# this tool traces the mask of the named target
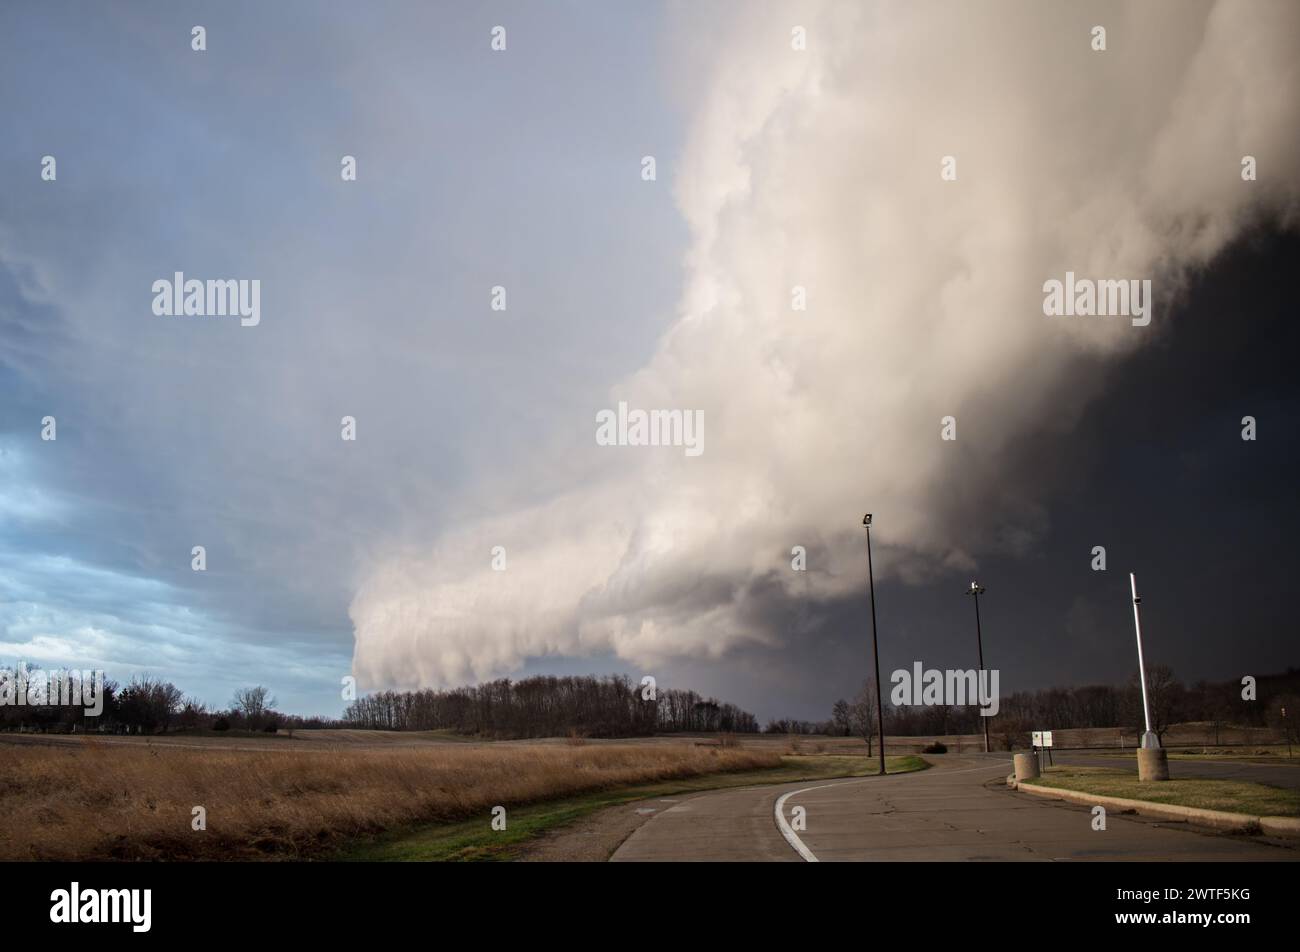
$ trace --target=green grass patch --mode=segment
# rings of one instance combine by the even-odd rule
[[[1141,782],[1133,772],[1112,768],[1068,766],[1048,767],[1042,778],[1030,782],[1039,785],[1099,795],[1257,816],[1300,816],[1300,792],[1252,782],[1224,779],[1180,778],[1159,782]]]
[[[879,758],[842,755],[784,755],[776,768],[707,775],[681,780],[603,790],[561,800],[508,807],[508,825],[505,831],[491,831],[488,816],[461,822],[394,831],[355,845],[333,858],[342,861],[507,861],[516,857],[533,837],[569,824],[604,808],[655,798],[728,788],[877,775]],[[887,757],[888,774],[922,771],[930,766],[923,758],[913,755]]]
[[[1171,760],[1205,761],[1210,760],[1228,760],[1241,762],[1290,766],[1300,766],[1300,757],[1289,756],[1285,751],[1277,752],[1268,752],[1250,749],[1210,748],[1206,750],[1189,749],[1168,752],[1167,757]]]

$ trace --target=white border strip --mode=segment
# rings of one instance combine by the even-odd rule
[[[777,799],[774,812],[778,828],[790,846],[807,862],[820,862],[817,857],[796,834],[785,819],[783,812],[784,803],[789,797],[811,791],[841,784],[825,784],[788,792]]]

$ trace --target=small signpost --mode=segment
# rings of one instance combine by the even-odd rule
[[[1048,762],[1053,765],[1050,750],[1053,746],[1053,737],[1051,731],[1032,731],[1031,734],[1033,749],[1040,759],[1040,770],[1041,768],[1041,756],[1042,752],[1046,751],[1048,755]]]

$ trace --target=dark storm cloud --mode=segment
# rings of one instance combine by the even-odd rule
[[[374,683],[441,684],[515,671],[535,656],[610,653],[637,669],[670,669],[727,684],[737,698],[766,651],[789,652],[815,673],[844,608],[863,594],[861,510],[875,510],[878,577],[918,587],[893,589],[906,614],[889,619],[909,661],[933,644],[940,653],[969,605],[938,603],[939,584],[1018,563],[1033,578],[1081,476],[1111,432],[1080,437],[1082,420],[1126,378],[1133,355],[1170,345],[1202,273],[1242,234],[1295,223],[1300,107],[1293,76],[1300,14],[1292,5],[1222,3],[1067,6],[1008,4],[875,4],[760,5],[681,12],[681,84],[698,90],[694,119],[674,187],[693,237],[679,317],[642,370],[614,382],[602,406],[702,409],[707,449],[697,460],[643,447],[589,448],[588,475],[546,501],[467,519],[430,546],[374,559],[352,605],[358,674]],[[1020,596],[1017,611],[1040,626],[1015,625],[1025,677],[1063,673],[1046,638],[1072,636],[1072,651],[1111,616],[1110,589],[1075,577],[1096,540]],[[1046,317],[1043,286],[1070,273],[1089,280],[1148,280],[1156,290],[1151,316]],[[498,545],[510,553],[509,570],[493,571],[486,554]],[[1272,172],[1251,182],[1241,176],[1244,155]],[[808,50],[789,50],[791,23],[807,28]],[[791,570],[792,546],[808,548],[808,572]],[[1108,48],[1094,51],[1091,27],[1104,22]],[[807,288],[808,310],[791,309],[793,287]],[[955,157],[957,180],[942,180],[943,156]],[[957,440],[940,439],[943,418],[954,418]],[[1089,667],[1105,678],[1123,667],[1101,661]],[[1183,474],[1149,471],[1165,483]]]

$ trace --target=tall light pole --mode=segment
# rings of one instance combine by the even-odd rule
[[[870,529],[873,516],[869,513],[864,516],[863,525],[866,528],[873,643],[873,651],[879,736],[880,775],[884,776],[886,772],[885,759],[885,741],[883,717],[883,706],[880,685],[880,676],[874,590],[874,577],[871,552]]]
[[[982,653],[982,636],[979,609],[979,596],[985,593],[986,589],[973,580],[966,594],[973,596],[977,626],[977,643],[979,667],[978,678],[985,678],[984,682],[977,681],[977,686],[981,683],[987,683],[984,673],[984,665]],[[981,710],[981,718],[983,722],[984,744],[984,753],[990,753],[989,726],[989,718],[983,715]]]
[[[1135,622],[1139,667],[1139,672],[1144,710],[1145,731],[1141,739],[1140,747],[1151,749],[1160,747],[1158,737],[1152,729],[1150,708],[1144,662],[1140,622],[1140,613],[1139,609],[1141,598],[1137,593],[1134,573],[1130,573],[1131,589]]]

